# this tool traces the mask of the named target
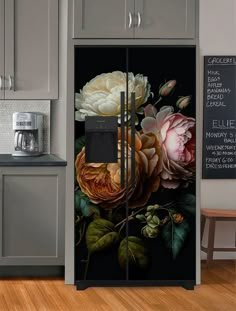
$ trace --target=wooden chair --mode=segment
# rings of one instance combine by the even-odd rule
[[[216,221],[236,221],[236,210],[211,209],[206,208],[202,208],[201,211],[201,250],[207,253],[207,268],[213,259],[213,252],[215,251],[219,251],[223,252],[225,251],[232,252],[236,252],[236,247],[230,248],[215,248],[214,246],[215,234],[215,225]],[[207,247],[202,246],[202,242],[206,219],[210,220],[209,221],[209,226]]]

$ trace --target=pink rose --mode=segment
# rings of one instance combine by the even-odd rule
[[[174,113],[173,107],[169,106],[162,107],[158,113],[156,108],[149,104],[145,109],[145,117],[142,121],[141,124],[144,133],[155,133],[158,137],[162,144],[162,160],[161,183],[163,187],[176,189],[175,188],[179,187],[181,183],[187,186],[189,182],[193,177],[195,165],[195,119],[185,116],[180,113]]]

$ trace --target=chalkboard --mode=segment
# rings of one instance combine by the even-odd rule
[[[217,179],[227,179],[236,178],[236,95],[236,56],[204,56],[204,103],[203,112],[204,116],[203,127],[203,141],[202,178]]]

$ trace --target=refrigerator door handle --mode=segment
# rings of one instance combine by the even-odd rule
[[[121,188],[122,190],[125,186],[125,147],[124,143],[125,137],[125,99],[125,92],[120,92],[120,101],[121,107],[120,111],[121,135],[121,148],[120,152],[121,170],[120,177],[121,179],[120,184],[121,184]]]
[[[135,121],[136,117],[135,112],[135,92],[132,92],[131,95],[131,183],[132,187],[135,187],[135,150]]]

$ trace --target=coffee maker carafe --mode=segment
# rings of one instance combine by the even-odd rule
[[[13,115],[13,119],[14,141],[14,149],[13,156],[36,156],[42,154],[43,150],[43,116],[41,113],[33,112],[14,112]]]

